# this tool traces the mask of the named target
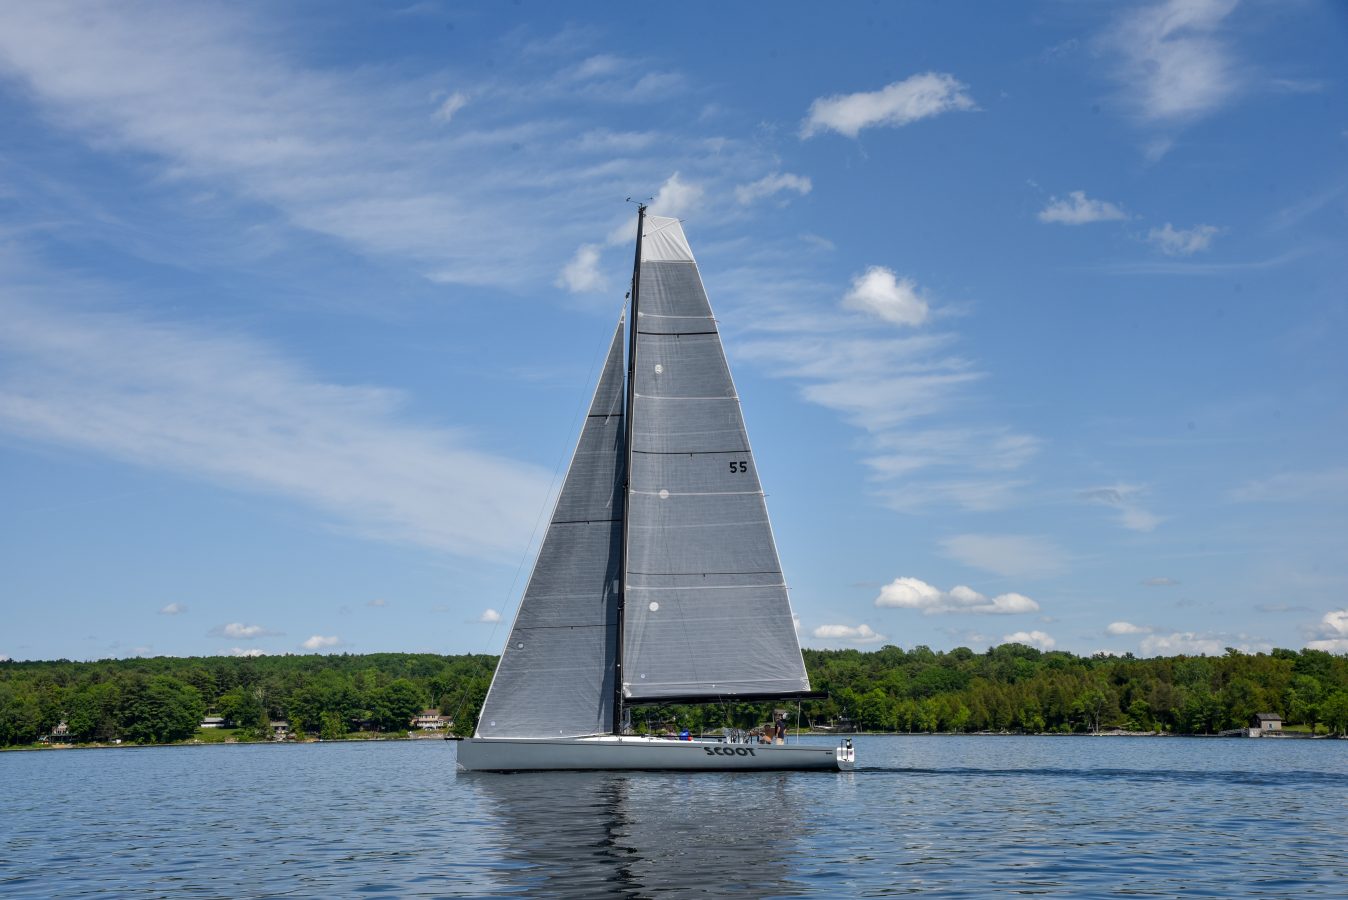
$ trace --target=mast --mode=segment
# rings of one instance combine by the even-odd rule
[[[626,598],[629,537],[629,506],[634,439],[633,416],[635,388],[639,290],[642,253],[642,241],[646,208],[645,204],[638,204],[638,223],[628,322],[629,340],[626,403],[624,413],[624,440],[623,511],[619,579],[619,590],[617,596],[617,632],[613,690],[614,690],[612,730],[614,734],[622,734],[624,711],[623,680],[623,657],[625,602]]]

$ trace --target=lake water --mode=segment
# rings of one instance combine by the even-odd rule
[[[441,741],[85,750],[0,754],[0,897],[96,896],[328,897],[335,896],[870,896],[912,893],[975,897],[995,894],[1257,897],[1348,896],[1348,742],[1115,738],[864,736],[856,740],[861,767],[853,773],[455,775],[455,743]]]

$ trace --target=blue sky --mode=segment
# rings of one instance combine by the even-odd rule
[[[1081,652],[1173,653],[1311,646],[1348,652],[1346,329],[1348,322],[1348,11],[1338,3],[1175,0],[1157,4],[820,4],[686,7],[676,17],[647,6],[522,4],[9,4],[0,19],[0,658],[409,650],[497,652],[527,574],[537,525],[571,447],[631,271],[632,195],[683,219],[726,338],[806,646],[987,646],[1011,640]]]

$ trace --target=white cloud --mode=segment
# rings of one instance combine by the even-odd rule
[[[1267,479],[1249,482],[1232,492],[1233,499],[1243,502],[1290,502],[1326,498],[1338,498],[1348,493],[1348,467],[1337,467],[1318,471],[1297,471],[1280,473]]]
[[[1033,630],[1029,631],[1020,631],[1002,636],[1002,643],[1017,643],[1039,648],[1046,651],[1052,649],[1056,643],[1055,639],[1048,634],[1040,630]]]
[[[884,635],[877,633],[867,625],[863,624],[854,627],[840,624],[827,624],[815,627],[811,633],[814,638],[826,640],[843,640],[857,644],[869,644],[882,642],[887,639]]]
[[[1137,625],[1126,621],[1117,621],[1109,624],[1106,629],[1107,634],[1114,636],[1118,636],[1142,634],[1148,634],[1155,630],[1149,627]]]
[[[1146,579],[1142,581],[1142,585],[1153,587],[1160,587],[1177,586],[1180,582],[1174,579],[1167,577],[1161,576]]]
[[[1053,195],[1045,208],[1038,213],[1038,220],[1045,223],[1056,223],[1068,225],[1080,225],[1104,221],[1122,220],[1127,217],[1120,207],[1110,202],[1088,198],[1083,191],[1071,191],[1067,198],[1062,200]]]
[[[875,126],[903,126],[915,121],[947,112],[974,110],[975,104],[967,92],[967,87],[949,74],[926,72],[889,85],[877,91],[817,98],[812,103],[800,132],[802,138],[808,138],[822,131],[830,130],[855,138],[862,129]]]
[[[683,180],[678,172],[674,172],[663,184],[649,205],[652,214],[669,217],[679,218],[696,209],[704,194],[704,189],[701,185]],[[629,235],[634,228],[628,227]]]
[[[377,598],[369,601],[365,604],[369,607],[378,608],[383,608],[388,606],[389,604],[387,600],[382,598]]]
[[[433,115],[436,120],[446,123],[450,122],[456,113],[468,103],[468,97],[463,91],[455,91],[438,106]]]
[[[1143,656],[1171,655],[1207,655],[1212,656],[1221,655],[1228,644],[1223,638],[1192,632],[1172,632],[1150,635],[1142,640],[1140,646]]]
[[[306,650],[314,651],[335,646],[340,643],[340,638],[336,636],[313,635],[302,642],[301,647]]]
[[[1203,632],[1174,632],[1152,633],[1140,641],[1140,650],[1144,656],[1171,655],[1204,655],[1215,656],[1222,655],[1228,646],[1244,652],[1266,652],[1273,646],[1266,640],[1241,633]]]
[[[25,303],[16,297],[29,286],[0,270],[0,350],[8,365],[0,373],[0,431],[98,452],[128,462],[297,499],[335,516],[341,526],[371,538],[413,544],[480,558],[497,558],[526,544],[535,511],[548,489],[550,474],[538,467],[471,450],[461,433],[400,422],[401,394],[383,388],[325,383],[263,345],[240,338],[210,335],[161,322],[114,314],[58,312],[58,303]]]
[[[573,293],[590,293],[605,290],[608,283],[599,268],[601,246],[597,244],[584,244],[578,248],[573,258],[564,266],[555,283],[557,287],[563,288]]]
[[[843,305],[847,308],[870,313],[895,324],[914,326],[922,324],[928,316],[928,302],[918,293],[916,283],[910,278],[898,278],[893,270],[880,266],[871,266],[862,274],[854,277],[850,291],[843,298]]]
[[[233,622],[212,628],[211,635],[236,639],[251,640],[259,637],[277,634],[259,625],[248,625],[237,622]]]
[[[486,608],[481,614],[475,622],[490,624],[500,622],[502,618],[501,614],[497,610],[490,608]]]
[[[739,186],[735,188],[736,201],[742,205],[748,205],[762,199],[771,197],[783,191],[793,191],[803,196],[811,192],[812,184],[810,178],[789,173],[774,173],[749,184]]]
[[[166,615],[178,615],[187,612],[189,608],[185,605],[177,602],[171,602],[158,610],[159,614]]]
[[[1120,525],[1130,530],[1145,532],[1152,531],[1163,519],[1143,508],[1139,503],[1137,498],[1146,493],[1146,489],[1140,486],[1121,484],[1077,491],[1078,498],[1089,503],[1110,507],[1117,511]]]
[[[1020,614],[1038,611],[1040,607],[1035,601],[1019,593],[1009,592],[990,598],[964,585],[959,585],[946,592],[916,578],[901,577],[884,586],[874,602],[877,607],[885,607],[917,609],[928,615],[943,613],[988,614]]]
[[[0,654],[0,662],[6,662],[11,660],[10,656],[4,654]]]
[[[1161,228],[1153,228],[1149,231],[1147,239],[1158,247],[1164,254],[1172,256],[1188,256],[1210,247],[1213,237],[1221,231],[1213,225],[1200,224],[1188,229],[1176,229],[1168,222]]]
[[[1348,652],[1348,608],[1332,610],[1324,614],[1320,623],[1315,630],[1316,639],[1308,641],[1305,646],[1310,649],[1321,650],[1333,653]]]
[[[946,555],[964,564],[1009,577],[1041,577],[1059,574],[1065,569],[1066,555],[1059,547],[1047,539],[1033,536],[1013,535],[964,534],[944,539],[940,543]]]
[[[259,657],[267,655],[267,652],[259,648],[248,648],[232,647],[229,654],[235,657]]]
[[[1239,86],[1236,61],[1217,33],[1224,19],[1236,7],[1236,0],[1170,0],[1123,14],[1105,43],[1122,58],[1117,75],[1126,98],[1142,118],[1163,123],[1174,123],[1195,118],[1220,107]]]

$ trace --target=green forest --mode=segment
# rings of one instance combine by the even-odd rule
[[[964,647],[946,651],[888,646],[874,651],[805,649],[804,656],[813,686],[830,697],[801,704],[801,725],[839,725],[880,732],[1088,732],[1114,728],[1182,734],[1211,734],[1246,725],[1255,712],[1279,713],[1292,729],[1348,733],[1348,657],[1311,650],[1247,654],[1230,648],[1224,656],[1132,657],[1044,652],[1019,644],[1006,644],[978,653]],[[200,739],[203,715],[228,719],[231,739],[260,740],[271,738],[270,721],[288,721],[295,738],[403,734],[415,713],[431,706],[454,718],[453,731],[470,735],[497,658],[490,655],[365,654],[113,659],[93,662],[0,661],[0,746],[29,746],[45,739],[61,726],[70,742],[164,743]],[[772,704],[728,704],[636,708],[632,718],[637,731],[687,727],[695,731],[754,726],[770,718]]]

